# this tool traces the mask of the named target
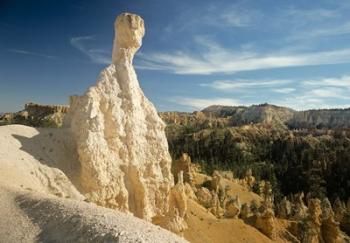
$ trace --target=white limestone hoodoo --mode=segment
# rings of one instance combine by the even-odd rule
[[[65,125],[69,127],[74,138],[81,167],[79,180],[84,194],[91,201],[103,206],[120,209],[127,212],[131,212],[136,216],[150,221],[154,216],[166,214],[168,207],[169,193],[173,183],[173,178],[171,174],[171,159],[168,149],[167,139],[164,131],[165,125],[158,115],[154,106],[145,96],[139,85],[135,71],[132,65],[134,55],[141,45],[145,32],[143,19],[139,16],[128,13],[123,13],[117,17],[115,24],[115,37],[112,58],[112,64],[102,71],[96,84],[88,89],[84,95],[71,99],[71,108],[66,118]]]

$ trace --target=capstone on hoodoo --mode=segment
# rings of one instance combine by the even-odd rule
[[[142,18],[133,14],[125,13],[118,16],[115,23],[115,35],[112,58],[112,64],[102,71],[95,85],[89,88],[85,94],[71,99],[71,108],[66,117],[65,126],[70,128],[77,150],[80,166],[79,180],[83,192],[89,200],[103,206],[119,209],[128,212],[132,212],[135,216],[151,221],[154,216],[166,214],[168,210],[170,190],[173,185],[173,177],[171,173],[171,159],[168,149],[167,139],[164,131],[165,125],[158,115],[154,106],[145,96],[139,85],[135,71],[132,65],[133,57],[142,44],[142,39],[145,33],[144,22]]]

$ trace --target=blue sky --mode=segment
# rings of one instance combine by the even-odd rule
[[[160,111],[170,110],[189,111],[201,109],[212,104],[235,105],[247,105],[267,102],[300,110],[315,108],[350,107],[350,0],[327,0],[313,1],[305,0],[283,1],[270,0],[222,1],[200,0],[146,0],[105,0],[101,1],[79,0],[0,0],[0,111],[4,112],[20,110],[27,101],[48,104],[66,104],[70,94],[81,94],[94,83],[100,71],[110,63],[113,37],[113,23],[116,16],[123,12],[132,12],[141,15],[145,19],[146,33],[143,44],[134,61],[140,83],[145,93]]]

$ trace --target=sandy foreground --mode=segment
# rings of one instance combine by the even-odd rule
[[[74,154],[69,154],[72,148],[61,149],[68,145],[62,142],[65,135],[63,130],[51,129],[40,129],[19,125],[0,126],[0,242],[141,242],[186,242],[183,239],[159,227],[130,215],[110,209],[100,207],[88,202],[83,202],[84,198],[72,183],[76,168],[67,158],[74,158]]]

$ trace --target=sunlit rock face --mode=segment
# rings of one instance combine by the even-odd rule
[[[143,18],[134,14],[124,13],[117,17],[115,24],[115,37],[112,58],[112,64],[102,71],[96,84],[88,89],[84,95],[71,98],[71,108],[66,117],[65,125],[70,128],[77,147],[77,151],[81,167],[80,176],[81,187],[86,197],[91,201],[103,206],[115,208],[132,213],[136,216],[150,221],[155,216],[167,213],[170,188],[173,186],[173,178],[171,174],[171,159],[164,130],[165,125],[158,115],[154,106],[145,96],[139,85],[135,71],[132,65],[132,61],[136,51],[140,48],[145,31]]]

